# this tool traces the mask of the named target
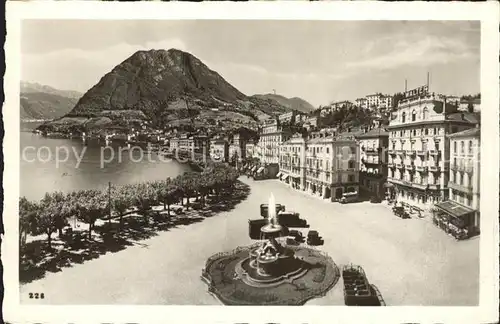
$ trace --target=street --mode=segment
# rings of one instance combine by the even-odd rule
[[[259,205],[267,202],[272,191],[278,203],[285,204],[287,210],[297,211],[311,225],[310,229],[302,229],[304,236],[310,230],[318,230],[325,242],[318,248],[329,254],[338,266],[350,263],[362,265],[370,282],[378,287],[387,305],[446,305],[461,306],[478,304],[479,284],[479,238],[463,241],[456,241],[437,228],[427,219],[403,219],[396,217],[386,205],[366,202],[343,205],[322,200],[294,190],[277,180],[254,181],[243,176],[241,180],[251,186],[250,196],[232,210],[206,219],[201,222],[171,229],[119,252],[106,254],[99,258],[64,269],[56,273],[47,273],[45,278],[21,286],[21,302],[42,304],[135,304],[170,305],[174,304],[209,305],[220,304],[207,291],[207,287],[200,279],[201,271],[208,257],[218,252],[232,250],[238,246],[250,244],[247,219],[259,219]],[[343,305],[342,279],[324,298],[310,300],[306,305]],[[41,300],[28,299],[28,292],[44,293],[45,298]]]

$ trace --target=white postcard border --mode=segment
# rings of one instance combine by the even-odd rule
[[[95,2],[11,2],[7,3],[7,41],[5,46],[7,67],[5,78],[4,126],[5,130],[4,147],[5,161],[4,182],[5,193],[4,216],[5,233],[2,250],[5,288],[4,319],[13,322],[81,323],[86,322],[140,323],[145,322],[191,323],[254,323],[321,323],[370,322],[395,323],[412,322],[477,323],[497,321],[498,312],[498,255],[498,214],[499,134],[498,130],[499,102],[499,67],[498,63],[499,45],[499,3],[428,3],[322,2],[311,3],[301,2],[193,3],[174,2],[170,3],[144,2],[137,3]],[[481,20],[481,75],[482,113],[481,222],[480,253],[480,307],[425,307],[411,306],[371,308],[352,308],[336,306],[267,307],[175,306],[35,306],[19,305],[17,224],[19,183],[19,109],[20,60],[20,19],[247,19],[386,20]]]

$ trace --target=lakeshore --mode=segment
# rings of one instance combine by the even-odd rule
[[[200,280],[201,270],[209,256],[222,251],[230,251],[237,247],[251,244],[247,220],[259,218],[259,207],[273,192],[277,203],[285,203],[287,210],[296,210],[316,230],[323,236],[325,243],[320,249],[329,254],[338,265],[353,263],[363,266],[371,283],[378,287],[387,305],[466,306],[478,305],[479,299],[479,238],[458,242],[446,235],[426,219],[413,219],[405,220],[395,217],[386,205],[366,202],[342,205],[319,199],[294,190],[276,180],[254,181],[242,176],[239,181],[251,188],[249,195],[230,210],[218,212],[216,216],[203,218],[200,222],[172,227],[164,231],[156,231],[154,235],[140,240],[124,249],[54,272],[47,272],[43,278],[21,286],[21,303],[56,304],[216,305],[218,301],[208,293],[206,285]],[[310,300],[306,305],[343,305],[343,295],[340,283],[323,298]],[[28,299],[28,292],[45,291],[45,300]]]

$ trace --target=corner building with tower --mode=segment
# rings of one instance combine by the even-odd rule
[[[477,120],[473,115],[458,112],[457,107],[454,103],[447,103],[446,97],[429,92],[427,85],[416,89],[404,92],[404,97],[398,104],[397,109],[392,114],[388,129],[389,134],[388,161],[388,181],[391,185],[391,193],[398,201],[402,201],[425,210],[431,209],[435,204],[448,199],[449,191],[448,187],[450,162],[450,148],[448,135],[475,127]]]

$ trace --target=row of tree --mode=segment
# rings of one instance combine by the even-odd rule
[[[120,229],[123,225],[123,217],[131,210],[137,210],[146,220],[152,207],[162,204],[170,217],[170,205],[180,202],[183,206],[186,197],[186,207],[189,208],[189,198],[197,197],[204,206],[209,193],[218,196],[225,190],[232,189],[238,177],[238,172],[234,169],[222,164],[212,165],[199,173],[193,172],[187,172],[175,178],[129,185],[115,186],[109,190],[86,189],[67,193],[58,192],[48,193],[39,201],[29,201],[24,197],[20,198],[19,207],[20,224],[19,231],[19,240],[21,247],[25,244],[27,235],[47,235],[47,242],[50,249],[53,233],[59,232],[60,238],[63,234],[63,228],[69,224],[69,220],[75,217],[79,220],[89,225],[88,234],[90,239],[94,225],[98,219],[120,218]]]

